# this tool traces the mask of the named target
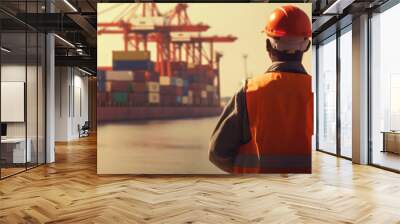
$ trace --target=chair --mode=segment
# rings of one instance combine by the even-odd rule
[[[79,136],[79,138],[84,137],[90,136],[89,135],[90,125],[89,121],[85,121],[85,122],[81,128],[79,124],[78,126]]]

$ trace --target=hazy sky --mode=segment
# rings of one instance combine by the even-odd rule
[[[271,62],[268,57],[265,50],[265,34],[261,32],[264,28],[267,20],[271,12],[276,8],[286,4],[272,3],[188,3],[189,7],[187,11],[192,23],[197,23],[201,22],[210,25],[210,29],[206,32],[202,33],[203,36],[210,35],[226,35],[230,34],[239,38],[235,42],[215,44],[215,49],[223,53],[220,70],[221,80],[221,96],[230,96],[234,94],[240,86],[241,82],[244,78],[244,64],[243,53],[248,55],[247,63],[248,73],[253,76],[262,74],[269,66]],[[98,36],[98,66],[112,66],[111,52],[114,50],[123,50],[123,43],[122,35],[117,35],[102,35]],[[109,22],[119,15],[129,13],[124,11],[128,5],[136,3],[127,3],[122,6],[114,6],[120,3],[98,3],[98,22]],[[311,74],[311,49],[304,55],[303,63],[307,71]],[[157,3],[158,7],[162,13],[169,11],[175,7],[176,3]],[[311,18],[311,3],[301,3],[296,5],[303,9]],[[111,7],[114,8],[103,13],[101,12]],[[148,48],[153,51],[153,45]],[[153,53],[151,58],[155,60]],[[205,46],[207,50],[209,46]]]

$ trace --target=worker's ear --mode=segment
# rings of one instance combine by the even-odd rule
[[[269,39],[267,37],[266,42],[266,49],[269,53],[271,51],[272,47],[272,46]]]
[[[311,41],[309,40],[308,39],[308,44],[306,50],[305,48],[304,52],[307,52],[309,49],[311,45]]]

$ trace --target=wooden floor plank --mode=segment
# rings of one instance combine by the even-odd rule
[[[56,163],[40,167],[0,181],[0,223],[400,223],[400,175],[368,166],[355,165],[348,161],[318,152],[313,153],[313,174],[309,175],[220,176],[170,175],[146,176],[112,175],[100,176],[96,175],[96,137],[91,137],[67,144],[56,144]]]

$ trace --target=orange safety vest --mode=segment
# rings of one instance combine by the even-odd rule
[[[251,138],[249,142],[240,147],[234,162],[233,173],[311,173],[311,156],[313,128],[313,100],[311,76],[304,74],[284,72],[270,72],[262,76],[254,78],[248,81],[246,92],[246,101]]]

